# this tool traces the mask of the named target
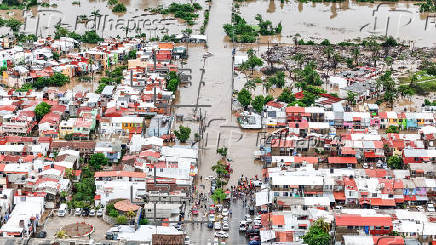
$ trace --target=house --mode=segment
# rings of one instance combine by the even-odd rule
[[[393,228],[393,221],[392,217],[384,215],[369,215],[367,216],[359,214],[339,214],[335,216],[336,230],[336,236],[341,237],[342,235],[355,234],[359,234],[359,231],[363,231],[366,235],[386,235],[392,232]]]
[[[117,199],[127,199],[131,200],[142,199],[141,194],[145,193],[146,187],[146,173],[137,172],[121,171],[106,171],[102,172],[96,172],[94,176],[95,180],[96,190],[95,204],[96,206],[100,204],[106,205],[110,200]]]
[[[108,160],[108,161],[113,162],[118,162],[120,159],[122,154],[121,152],[122,148],[120,142],[113,142],[97,141],[96,144],[95,149],[95,153],[103,153]]]

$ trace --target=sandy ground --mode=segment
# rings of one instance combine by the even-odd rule
[[[47,233],[47,238],[53,238],[58,230],[62,227],[69,224],[80,222],[85,222],[89,224],[94,226],[95,230],[90,237],[96,241],[105,240],[105,232],[112,227],[105,222],[104,222],[102,218],[92,217],[87,217],[75,216],[68,214],[64,217],[58,217],[55,212],[55,216],[48,219],[44,229]],[[88,239],[87,237],[82,239]]]

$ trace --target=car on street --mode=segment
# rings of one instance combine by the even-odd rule
[[[67,204],[63,203],[60,205],[60,207],[58,211],[58,216],[61,217],[65,216],[65,215],[67,211]]]
[[[190,237],[189,236],[185,236],[184,240],[184,244],[186,245],[190,245]]]
[[[213,229],[214,225],[214,222],[208,222],[207,226],[209,229]]]
[[[76,208],[75,211],[74,215],[76,216],[80,216],[82,212],[82,209],[80,208]]]
[[[261,245],[261,242],[256,240],[253,240],[249,242],[248,245]]]
[[[210,222],[214,222],[215,220],[215,215],[213,214],[209,214],[208,219]]]
[[[435,212],[435,208],[433,203],[429,203],[428,202],[427,207],[428,212]]]
[[[224,216],[222,219],[223,222],[228,222],[229,221],[229,217],[228,216]]]
[[[99,217],[103,216],[103,209],[101,208],[99,209],[98,209],[96,214],[98,218]]]
[[[229,212],[230,211],[226,208],[223,208],[222,213],[223,216],[228,216]]]
[[[247,223],[251,223],[252,221],[251,217],[248,213],[246,216],[245,214],[245,220]]]
[[[95,216],[96,214],[96,213],[95,209],[91,209],[89,212],[89,216]]]
[[[222,230],[224,231],[228,231],[229,229],[229,224],[226,222],[224,222],[222,226]]]
[[[247,230],[247,222],[245,221],[240,221],[239,231],[244,232]]]
[[[197,206],[193,206],[192,210],[191,210],[193,215],[198,215],[199,212]]]
[[[425,211],[424,207],[420,206],[416,206],[417,210],[420,212],[425,212]]]
[[[224,231],[218,231],[216,232],[215,233],[215,237],[224,238],[228,238],[228,233]]]
[[[215,230],[220,230],[221,228],[221,223],[219,222],[215,222],[214,227]]]

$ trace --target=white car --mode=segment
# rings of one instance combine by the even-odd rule
[[[96,214],[98,218],[99,217],[103,216],[103,209],[99,208],[101,209],[98,209]]]
[[[73,213],[77,216],[80,216],[82,212],[82,209],[80,208],[76,208],[75,211],[75,213]]]
[[[247,223],[251,223],[252,221],[251,216],[248,214],[245,215],[245,220]]]
[[[190,237],[189,236],[185,236],[184,243],[186,245],[190,245]]]
[[[214,227],[215,230],[220,230],[221,228],[221,223],[219,222],[215,222]]]
[[[96,214],[96,210],[95,209],[91,209],[89,212],[89,216],[95,216]]]
[[[223,216],[228,216],[229,212],[230,211],[226,208],[223,208],[222,213]]]
[[[247,230],[247,222],[245,221],[240,221],[239,231],[244,232]]]
[[[425,209],[421,206],[416,206],[417,210],[420,212],[425,212]]]
[[[215,232],[215,237],[226,238],[228,238],[228,233],[224,231],[217,231],[219,232]]]
[[[215,220],[215,215],[213,214],[209,214],[208,218],[210,222],[214,222]]]
[[[222,222],[228,222],[229,220],[228,216],[224,216],[222,220],[224,221]]]
[[[229,225],[226,221],[224,224],[223,222],[222,229],[224,231],[228,231],[229,229]]]
[[[361,165],[363,165],[363,169],[364,167],[365,169],[369,167],[368,163],[365,162]]]
[[[435,208],[433,203],[429,203],[428,202],[427,207],[428,212],[435,212]]]

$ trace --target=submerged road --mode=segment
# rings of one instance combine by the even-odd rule
[[[206,114],[206,127],[200,153],[199,176],[203,176],[204,188],[197,186],[198,190],[210,197],[210,182],[204,180],[205,176],[216,176],[211,167],[221,158],[216,152],[217,147],[227,146],[228,150],[228,158],[232,159],[231,166],[233,170],[228,186],[237,184],[238,178],[242,175],[249,177],[260,175],[262,165],[254,163],[253,152],[257,149],[256,144],[257,132],[239,129],[236,118],[232,114],[231,108],[232,98],[232,43],[226,42],[226,35],[223,29],[223,25],[231,22],[232,0],[215,0],[210,11],[210,20],[206,32],[208,43],[207,48],[197,47],[189,47],[189,57],[185,68],[192,69],[191,86],[180,89],[177,104],[190,104],[211,105],[201,109],[202,116]],[[230,220],[229,238],[225,240],[229,245],[249,244],[243,233],[239,233],[239,221],[246,215],[246,210],[242,206],[242,202],[232,202],[233,215]],[[188,224],[186,228],[187,233],[191,238],[192,244],[200,244],[205,245],[214,240],[214,231],[208,229],[206,224]],[[195,108],[176,108],[176,113],[184,115],[186,120],[193,117]],[[194,121],[184,121],[183,125],[191,127],[194,133],[198,132],[198,123]],[[212,54],[205,61],[202,56],[208,52]],[[199,84],[202,77],[204,83]],[[204,75],[202,70],[204,64]]]

